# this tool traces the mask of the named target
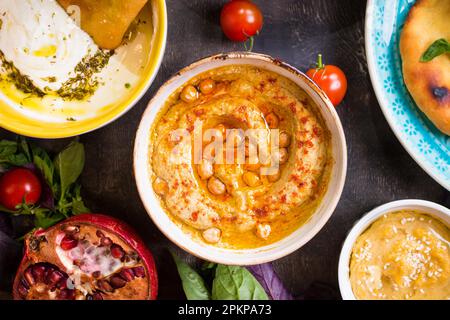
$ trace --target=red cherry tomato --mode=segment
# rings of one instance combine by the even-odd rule
[[[325,92],[333,104],[335,106],[339,105],[343,100],[347,90],[347,81],[346,77],[344,73],[339,67],[331,65],[324,65],[322,61],[322,57],[320,54],[318,58],[317,68],[312,69],[308,70],[306,74]]]
[[[15,210],[17,205],[24,203],[31,205],[36,204],[40,198],[42,189],[41,184],[37,176],[30,170],[22,168],[16,168],[18,169],[13,169],[5,173],[0,179],[0,204],[10,210]]]
[[[263,16],[257,5],[248,0],[231,0],[223,6],[221,13],[221,27],[226,36],[231,40],[241,42],[246,41],[250,38],[259,33],[263,25]]]

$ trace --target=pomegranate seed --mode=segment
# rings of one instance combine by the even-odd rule
[[[131,281],[135,278],[134,273],[131,269],[122,269],[119,274],[122,278],[129,282],[130,281]]]
[[[53,272],[55,269],[54,267],[50,266],[49,265],[46,269],[46,271],[44,277],[43,282],[48,285],[49,283],[50,277]]]
[[[102,293],[96,292],[93,294],[93,299],[96,300],[103,300],[103,298],[101,294]]]
[[[64,277],[57,283],[56,287],[59,289],[66,289],[67,287],[67,282],[68,278]]]
[[[24,278],[27,283],[31,286],[35,284],[35,279],[32,272],[32,268],[30,266],[24,273]]]
[[[144,278],[145,276],[145,270],[143,266],[138,266],[140,267],[136,267],[132,269],[134,273],[135,276],[140,278]]]
[[[46,271],[46,267],[43,265],[34,265],[32,268],[32,273],[37,283],[38,282],[44,282]]]
[[[64,289],[59,292],[58,299],[61,300],[74,300],[75,298],[75,291],[73,290],[68,289]]]
[[[47,279],[46,283],[50,286],[54,286],[65,277],[64,276],[61,271],[55,270],[47,274]]]
[[[78,240],[69,235],[66,235],[61,241],[60,245],[62,249],[66,251],[70,250],[74,248],[78,245]]]
[[[101,280],[97,282],[99,289],[105,292],[113,292],[114,290],[113,288],[108,281],[104,280]]]
[[[127,281],[119,276],[120,275],[113,275],[110,279],[110,283],[113,288],[118,289],[124,287],[126,285]]]
[[[99,230],[97,230],[96,233],[97,237],[102,238],[106,237],[105,236],[103,232]]]
[[[102,237],[100,241],[101,246],[110,246],[112,244],[112,240],[110,238],[106,237]]]
[[[114,258],[118,259],[122,259],[124,256],[125,255],[125,251],[119,245],[115,244],[114,243],[111,247],[111,254]]]

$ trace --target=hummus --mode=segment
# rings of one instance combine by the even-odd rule
[[[450,239],[450,229],[441,222],[428,215],[416,212],[402,211],[385,215],[374,223],[359,237],[354,246],[350,264],[350,281],[356,298],[365,300],[372,299],[392,299],[396,300],[411,299],[450,299],[450,255],[449,251]]]
[[[309,219],[320,203],[327,188],[332,164],[330,134],[323,121],[317,107],[304,91],[291,81],[272,72],[246,65],[232,65],[208,71],[192,79],[171,96],[152,127],[149,157],[153,186],[169,216],[186,232],[201,241],[227,248],[256,248],[278,241],[296,230]],[[253,158],[253,145],[247,137],[236,134],[237,130],[244,132],[262,132],[262,142],[277,141],[276,145],[267,143],[266,147],[271,153],[266,160],[258,158],[255,164]],[[218,161],[218,154],[226,153],[232,148],[232,163]],[[220,151],[208,149],[204,142],[217,142],[223,147]],[[206,132],[212,128],[220,134],[208,140]],[[200,158],[196,146],[198,131],[202,140]],[[254,150],[265,150],[259,143]],[[245,152],[241,159],[237,150]]]

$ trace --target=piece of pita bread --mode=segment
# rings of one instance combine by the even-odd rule
[[[135,19],[148,0],[57,0],[61,6],[70,12],[73,6],[78,6],[81,20],[81,28],[90,35],[98,46],[102,48],[111,50],[116,48],[121,45],[124,36],[130,25]]]
[[[450,0],[418,0],[412,8],[405,23],[401,36],[400,43],[400,48],[403,64],[403,74],[405,83],[415,101],[418,106],[436,126],[440,130],[447,135],[450,135],[450,54],[447,53],[437,57],[428,62],[420,62],[420,59],[424,52],[437,40],[443,38],[450,42]]]

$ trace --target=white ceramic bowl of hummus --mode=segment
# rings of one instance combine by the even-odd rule
[[[450,226],[450,209],[432,202],[421,200],[410,199],[391,202],[380,206],[367,213],[356,223],[347,236],[340,255],[338,271],[339,284],[341,295],[344,300],[358,300],[352,288],[350,263],[351,265],[352,253],[356,243],[360,236],[368,230],[376,222],[393,214],[404,212],[411,212],[415,214],[424,214],[431,217],[447,226]],[[388,297],[380,298],[381,299],[390,299]],[[393,223],[389,223],[391,227]],[[389,237],[385,237],[384,241]],[[395,255],[396,253],[390,252]]]
[[[209,57],[196,62],[179,72],[162,86],[150,103],[142,118],[136,137],[134,153],[134,172],[139,193],[147,212],[162,233],[181,248],[198,257],[206,260],[229,265],[250,265],[272,261],[285,256],[298,249],[314,237],[326,223],[332,214],[340,198],[345,181],[347,165],[347,150],[345,138],[341,123],[334,107],[326,96],[311,80],[298,70],[280,61],[265,55],[253,53],[229,53]],[[323,192],[320,203],[314,208],[314,212],[296,229],[289,234],[266,245],[259,245],[252,248],[234,248],[209,244],[205,241],[200,241],[194,237],[170,217],[161,201],[153,187],[153,171],[149,161],[155,153],[164,153],[163,149],[156,149],[151,146],[152,135],[169,98],[171,100],[178,90],[194,79],[218,68],[226,68],[235,66],[256,68],[256,73],[260,70],[266,71],[286,79],[304,92],[310,101],[315,104],[329,136],[330,154],[329,158],[332,163],[326,188]],[[204,198],[200,198],[193,206],[205,207]],[[289,146],[292,152],[297,151],[297,144]],[[171,205],[177,206],[176,200],[172,199]],[[166,175],[166,179],[170,179],[170,174]],[[185,191],[189,193],[188,186]],[[180,204],[184,199],[180,198]],[[298,158],[291,156],[294,160]]]

